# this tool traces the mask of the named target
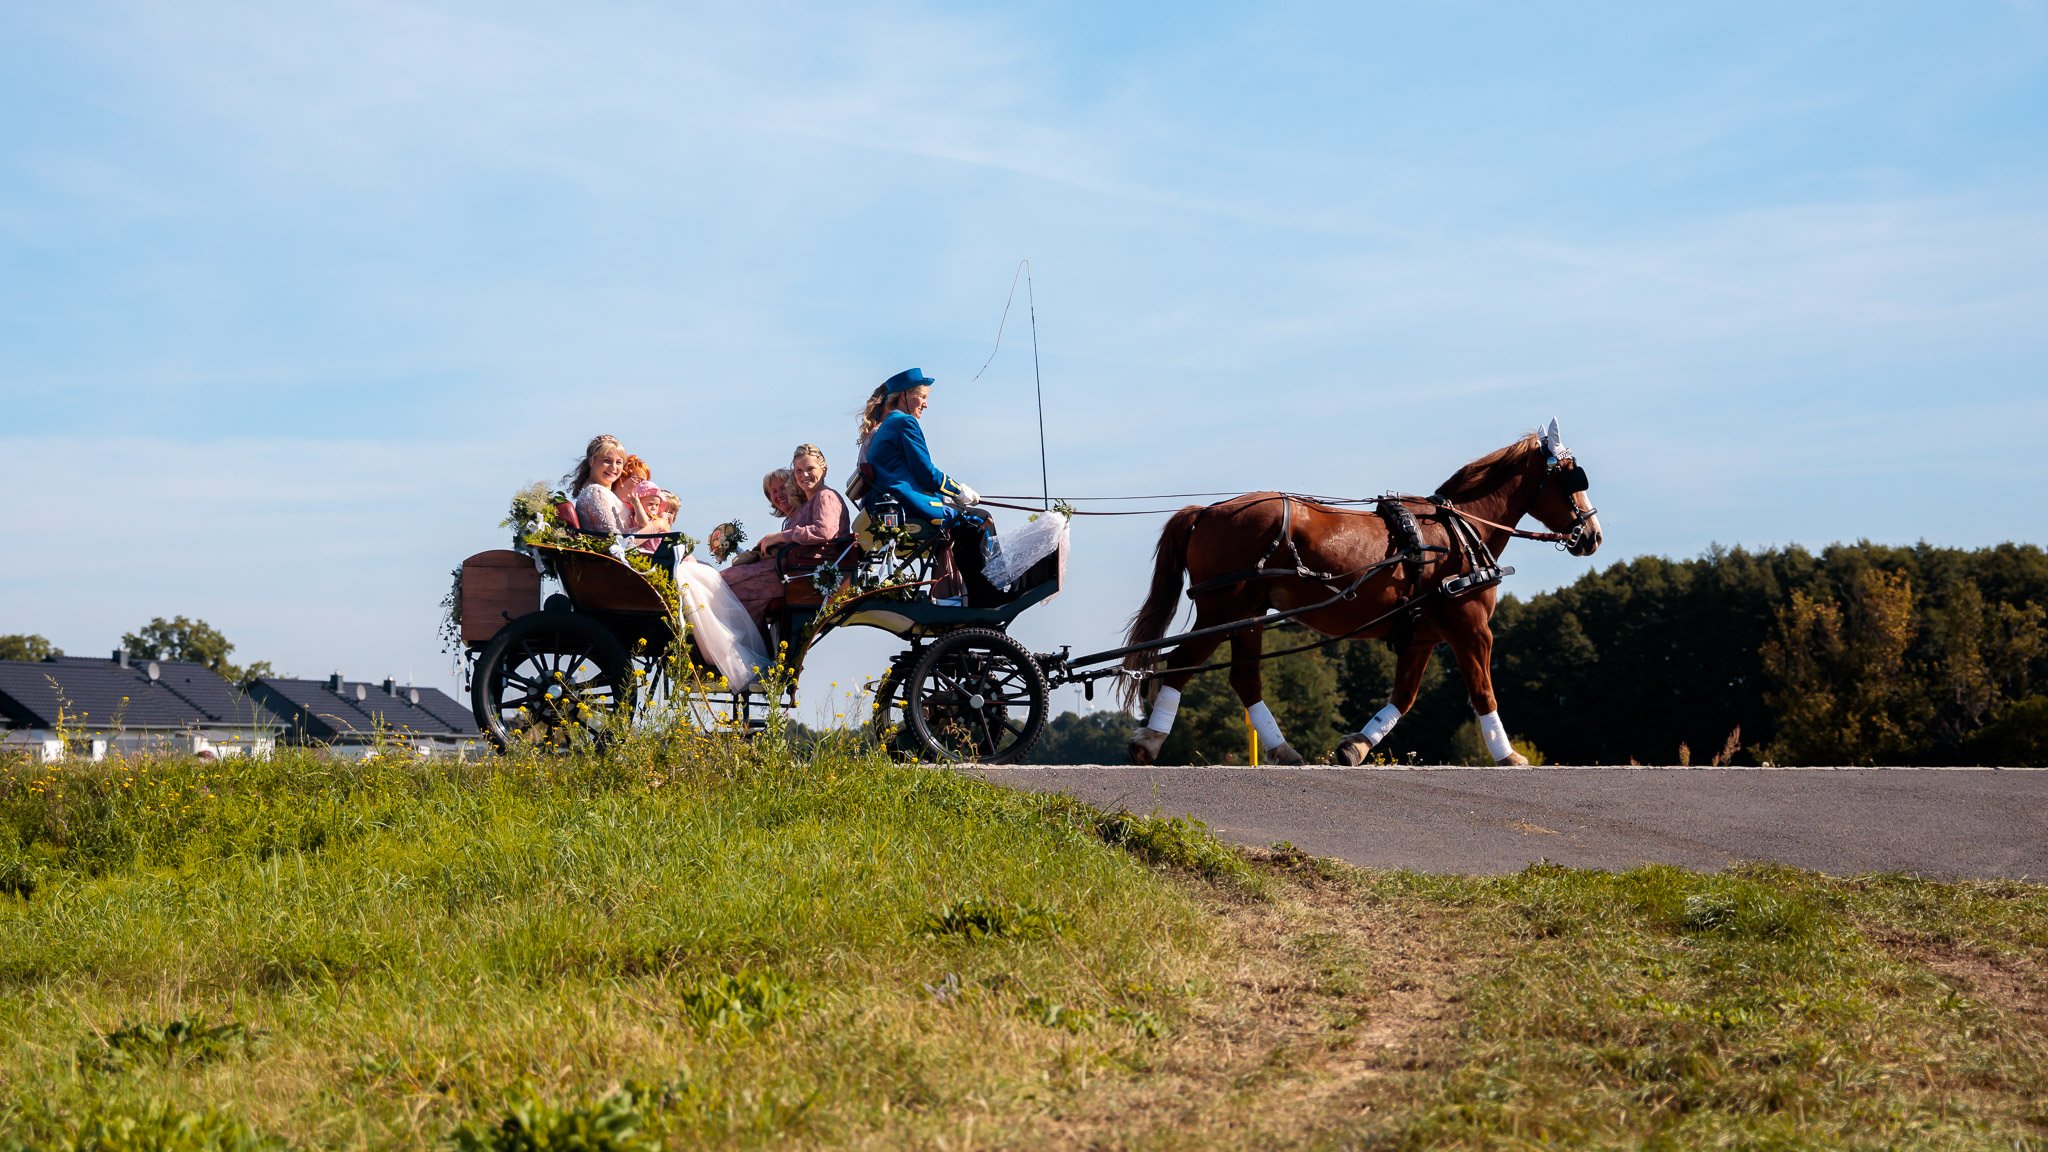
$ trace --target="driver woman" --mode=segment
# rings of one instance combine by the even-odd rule
[[[918,418],[928,408],[933,380],[914,367],[894,375],[877,388],[864,407],[860,431],[861,471],[870,482],[862,496],[863,507],[872,512],[875,501],[886,493],[901,504],[907,524],[942,531],[947,539],[937,558],[938,582],[933,595],[942,601],[955,600],[961,593],[953,574],[964,577],[966,603],[993,606],[1001,594],[983,578],[983,532],[994,530],[990,518],[978,507],[980,495],[933,465]]]

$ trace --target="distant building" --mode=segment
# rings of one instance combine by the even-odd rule
[[[250,695],[284,721],[286,741],[295,745],[321,746],[340,756],[363,756],[381,746],[407,745],[424,755],[453,755],[461,758],[486,746],[470,711],[439,689],[402,686],[390,678],[379,684],[347,681],[338,673],[324,680],[264,677],[250,685]]]
[[[59,760],[74,756],[97,760],[109,754],[178,753],[216,756],[269,755],[285,723],[209,667],[195,662],[134,659],[117,649],[109,659],[58,656],[39,661],[0,661],[0,749],[26,749],[39,760]]]

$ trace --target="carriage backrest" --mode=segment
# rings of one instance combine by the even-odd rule
[[[579,611],[668,614],[669,608],[659,591],[636,569],[608,554],[546,545],[535,546],[551,558],[556,572],[571,600]]]
[[[488,642],[507,622],[537,610],[540,605],[541,578],[530,557],[509,549],[498,549],[475,554],[462,562],[460,580],[460,632],[464,643]]]

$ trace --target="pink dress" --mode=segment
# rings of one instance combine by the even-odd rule
[[[815,495],[783,521],[784,542],[777,551],[798,549],[795,558],[808,566],[826,558],[822,544],[851,534],[851,521],[844,500],[831,488],[822,486]],[[775,556],[769,557],[735,565],[722,570],[726,583],[745,606],[756,623],[764,626],[767,607],[784,594]]]

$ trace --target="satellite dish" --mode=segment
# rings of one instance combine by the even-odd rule
[[[367,687],[361,683],[355,686],[355,696],[358,702],[366,701],[367,697]]]
[[[420,696],[417,688],[408,689],[407,697],[410,704],[417,706],[420,702]]]
[[[147,678],[152,682],[160,680],[161,670],[158,662],[152,660],[147,664],[146,669]]]

